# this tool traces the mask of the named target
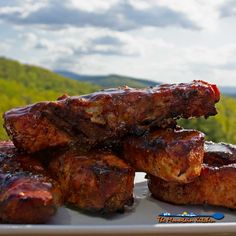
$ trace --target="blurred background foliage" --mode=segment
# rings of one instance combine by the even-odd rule
[[[109,87],[114,87],[118,86],[117,77],[120,84],[126,84],[130,86],[137,87],[147,86],[146,81],[137,81],[137,79],[113,75],[96,79],[100,82],[95,84],[96,78],[87,78],[90,83],[78,80],[77,78],[67,78],[48,70],[36,66],[24,65],[18,62],[4,58],[0,58],[0,112],[2,117],[3,112],[15,107],[46,100],[53,100],[65,93],[72,95],[79,95],[93,92],[101,88],[107,87],[109,82]],[[193,128],[202,131],[206,134],[206,139],[218,142],[222,141],[236,144],[236,99],[232,97],[222,96],[221,100],[217,105],[218,115],[205,119],[204,118],[187,120],[180,120],[179,124],[186,128]],[[0,122],[0,140],[7,139],[8,138],[3,128],[3,121],[1,117]],[[114,80],[114,85],[110,82]]]
[[[206,139],[209,140],[217,142],[225,142],[232,143],[236,144],[236,99],[231,97],[223,96],[221,96],[221,98],[220,102],[216,105],[218,113],[217,115],[213,117],[209,117],[208,119],[202,118],[186,120],[183,119],[179,121],[179,125],[180,125],[186,128],[193,128],[201,131],[205,133],[206,135]]]

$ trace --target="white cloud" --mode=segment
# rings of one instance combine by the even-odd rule
[[[140,44],[144,48],[142,56],[130,58],[128,57],[120,59],[119,57],[112,56],[108,58],[98,55],[91,55],[80,58],[78,64],[78,58],[74,58],[76,63],[71,63],[69,67],[64,66],[60,59],[60,67],[77,72],[91,74],[100,74],[119,73],[144,78],[150,78],[159,81],[167,82],[171,83],[176,82],[190,81],[196,79],[201,79],[220,84],[227,83],[231,83],[231,85],[236,72],[236,63],[230,66],[232,68],[224,68],[228,63],[234,59],[235,60],[236,52],[235,54],[236,45],[228,45],[214,49],[210,49],[206,47],[190,47],[186,48],[171,44],[169,44],[163,40],[155,41],[157,40],[149,41],[136,38],[137,44]]]
[[[235,25],[236,17],[222,17],[222,7],[230,6],[230,2],[226,4],[223,0],[183,0],[179,1],[165,0],[114,0],[110,1],[100,0],[84,1],[80,0],[62,1],[53,0],[51,1],[38,1],[34,6],[34,1],[17,1],[17,4],[10,4],[0,5],[0,17],[4,25],[4,29],[1,33],[0,49],[3,54],[19,59],[25,62],[35,63],[49,68],[70,70],[83,74],[107,74],[114,73],[152,79],[165,82],[176,82],[189,81],[195,79],[202,79],[213,82],[222,83],[236,83],[234,79],[236,75],[236,45],[235,40],[236,34]],[[203,30],[194,30],[199,26]],[[12,39],[10,43],[5,39]]]
[[[198,23],[198,25],[204,29],[214,29],[217,27],[219,16],[219,8],[223,2],[226,2],[223,0],[207,0],[209,1],[201,0],[183,0],[179,1],[165,0],[155,0],[151,1],[158,3],[164,6],[167,6],[174,10],[179,11],[185,14],[193,21]]]
[[[15,1],[14,0],[11,2],[14,2],[14,6],[10,1],[6,1],[4,5],[0,6],[0,16],[3,15],[16,15],[19,17],[26,17],[30,14],[37,11],[42,8],[48,5],[48,1],[46,0],[41,0],[36,2],[33,0]]]
[[[24,48],[28,50],[38,49],[39,50],[43,50],[46,54],[63,55],[65,56],[73,54],[73,51],[69,46],[58,43],[56,43],[48,39],[42,37],[33,33],[27,33],[20,35],[24,42]]]
[[[76,8],[82,10],[88,11],[89,12],[100,11],[104,11],[109,10],[110,7],[115,4],[118,3],[118,0],[108,0],[110,1],[104,0],[91,0],[87,1],[83,0],[70,0],[66,2],[66,6],[73,9]]]
[[[10,44],[5,42],[0,42],[0,52],[1,54],[4,53],[8,52],[10,48]]]
[[[30,33],[25,35],[25,43],[31,46],[35,52],[39,51],[41,56],[40,63],[55,69],[71,70],[78,73],[87,74],[105,74],[114,73],[153,79],[158,81],[173,82],[180,82],[185,80],[202,79],[210,81],[215,80],[222,83],[223,73],[232,75],[235,71],[236,59],[236,44],[223,44],[222,46],[214,47],[203,45],[178,45],[174,40],[166,40],[164,36],[160,36],[153,30],[149,31],[150,35],[143,35],[144,31],[136,31],[131,34],[126,32],[116,32],[106,29],[98,29],[89,27],[84,29],[72,28],[49,32],[39,31],[35,34]]]
[[[221,5],[220,10],[220,16],[223,17],[227,17],[236,16],[236,2],[232,0],[230,1],[223,2],[225,3]]]
[[[165,27],[170,26],[186,28],[190,30],[200,30],[197,24],[189,19],[184,13],[174,10],[166,6],[154,5],[149,8],[137,8],[128,1],[117,1],[115,2],[107,8],[96,12],[93,8],[85,10],[77,7],[70,6],[62,1],[52,1],[47,4],[42,4],[34,5],[26,4],[11,11],[9,10],[0,12],[0,19],[16,24],[29,25],[42,25],[49,29],[53,28],[73,26],[78,27],[85,27],[89,26],[107,28],[120,31],[125,31],[149,26],[154,27]],[[104,6],[104,1],[99,0],[100,6]],[[96,6],[93,1],[87,6]],[[80,6],[86,6],[85,3]]]
[[[38,38],[36,34],[30,32],[28,33],[21,34],[19,35],[22,40],[23,40],[25,49],[32,49],[32,47],[34,47],[38,40]]]
[[[77,56],[81,56],[95,54],[102,54],[105,56],[115,55],[132,56],[136,56],[141,53],[139,46],[133,38],[127,34],[119,32],[114,32],[106,30],[97,31],[93,29],[84,29],[83,31],[75,28],[76,29],[66,29],[58,32],[54,31],[46,34],[42,31],[43,32],[38,31],[37,35],[32,33],[26,33],[21,36],[24,40],[25,45],[29,48],[29,47],[40,50],[46,50],[50,53],[57,53],[61,52],[65,56],[64,54],[69,55],[75,54]]]

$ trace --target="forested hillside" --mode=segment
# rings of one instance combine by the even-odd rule
[[[58,97],[64,93],[71,95],[90,93],[99,89],[99,87],[88,83],[75,81],[61,76],[50,71],[36,66],[24,65],[16,61],[11,60],[4,58],[0,58],[0,112],[1,118],[3,113],[3,112],[11,108],[23,105],[40,101],[50,100],[54,100]],[[0,139],[8,138],[7,137],[2,127],[2,118],[0,120]]]
[[[153,81],[149,80],[139,79],[131,77],[118,75],[113,74],[109,75],[99,75],[95,76],[87,75],[82,75],[74,73],[67,71],[54,71],[57,73],[63,76],[76,80],[80,81],[84,81],[99,85],[103,88],[107,88],[116,87],[127,85],[127,86],[137,88],[141,88],[159,85],[160,83]]]

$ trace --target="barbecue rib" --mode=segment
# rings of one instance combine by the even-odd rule
[[[109,213],[124,209],[124,206],[132,204],[133,198],[134,177],[135,171],[122,160],[110,153],[105,153],[97,151],[88,153],[83,153],[73,152],[71,150],[60,156],[56,156],[49,165],[49,170],[55,178],[60,184],[65,198],[65,202],[86,211],[104,213]]]
[[[0,142],[0,220],[4,222],[13,223],[44,223],[52,217],[61,203],[61,193],[56,183],[49,177],[47,175],[42,165],[36,160],[26,155],[17,153],[17,151],[12,143],[13,142]]]
[[[236,163],[236,145],[229,144],[225,143],[216,143],[207,141],[205,142],[205,146],[204,163],[205,163],[212,166],[219,166],[231,164]]]
[[[185,118],[205,116],[206,117],[216,114],[215,103],[219,101],[220,95],[219,91],[216,85],[212,85],[202,81],[195,81],[189,84],[183,84],[162,85],[157,87],[145,89],[135,89],[126,87],[117,89],[110,89],[91,94],[78,97],[73,97],[63,96],[58,101],[50,102],[43,102],[20,108],[10,110],[4,114],[5,128],[8,134],[13,141],[16,147],[30,153],[51,147],[67,145],[73,143],[78,143],[90,146],[112,142],[118,140],[125,135],[131,132],[140,133],[145,131],[150,127],[167,127],[174,124],[176,119],[181,117]]]
[[[236,162],[229,164],[225,157],[219,156],[224,152],[226,144],[211,144],[215,146],[209,152],[207,147],[206,150],[204,161],[211,163],[212,164],[203,164],[201,175],[193,182],[186,184],[180,184],[172,182],[168,182],[156,177],[149,175],[148,178],[148,186],[150,191],[155,198],[168,202],[175,204],[207,204],[219,206],[223,206],[229,208],[236,209]],[[233,149],[234,154],[228,152],[228,158],[235,161],[235,153],[236,149],[230,145],[230,149]]]
[[[123,158],[137,171],[142,171],[161,178],[167,181],[174,181],[184,183],[190,182],[196,177],[200,175],[202,162],[203,162],[204,150],[204,134],[200,132],[193,130],[177,129],[179,130],[165,129],[159,129],[140,137],[129,136],[123,140]]]

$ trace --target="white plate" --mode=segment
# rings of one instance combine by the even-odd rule
[[[223,233],[232,233],[232,235],[236,235],[236,211],[233,211],[222,208],[214,207],[192,206],[176,206],[158,201],[152,198],[149,193],[144,178],[144,174],[140,173],[136,174],[135,185],[135,201],[134,206],[123,214],[117,214],[111,218],[104,218],[97,216],[84,214],[64,207],[60,208],[56,216],[46,225],[16,225],[4,224],[0,225],[0,234],[24,234],[66,234],[109,234],[113,233],[120,234],[145,234],[149,233],[162,234],[170,234],[172,235],[176,233],[186,234],[195,233],[217,233],[217,235]],[[160,213],[168,212],[175,214],[181,213],[185,211],[200,214],[211,214],[217,212],[221,212],[225,214],[225,218],[214,223],[170,224],[164,224],[158,223],[157,218]]]

